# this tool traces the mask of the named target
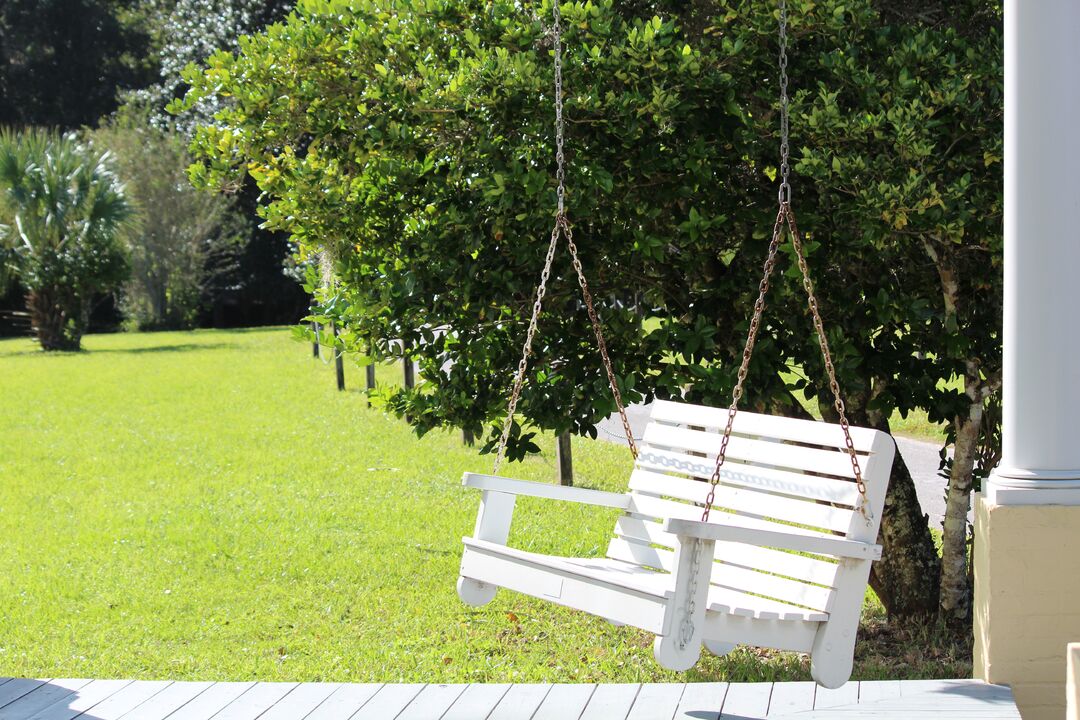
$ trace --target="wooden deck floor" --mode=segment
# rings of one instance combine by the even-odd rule
[[[863,718],[962,718],[966,720],[1020,718],[1008,688],[969,680],[852,682],[836,690],[824,690],[811,683],[728,683],[599,685],[547,684],[477,684],[469,685],[201,682],[0,678],[0,720],[385,720],[679,720],[789,718],[812,720]]]

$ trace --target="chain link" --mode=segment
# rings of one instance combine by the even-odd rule
[[[551,271],[559,237],[559,227],[557,223],[552,231],[544,265],[536,292],[532,313],[521,356],[518,366],[494,464],[493,474],[497,475],[503,459],[517,405],[519,400],[528,363],[528,359],[532,352],[532,345],[537,329],[538,321],[546,291],[546,287]]]
[[[779,33],[780,106],[781,114],[780,131],[781,135],[780,154],[781,161],[780,170],[781,183],[779,191],[779,199],[781,203],[790,202],[791,196],[789,180],[790,173],[789,158],[789,105],[787,68],[788,64],[787,51],[787,24],[788,20],[785,0],[779,0],[779,10],[780,14]]]
[[[856,450],[852,440],[840,389],[807,263],[801,238],[790,202],[789,167],[788,157],[789,141],[787,55],[787,13],[785,0],[779,0],[780,15],[779,44],[781,127],[781,184],[779,192],[779,207],[751,320],[728,415],[704,507],[702,522],[708,522],[733,429],[734,422],[764,309],[766,296],[770,287],[770,278],[774,268],[785,224],[790,233],[819,344],[848,454],[852,463],[853,474],[860,497],[859,510],[868,524],[872,522],[867,500],[867,492]]]
[[[762,277],[759,283],[759,290],[743,351],[726,423],[713,473],[710,479],[710,489],[706,499],[702,522],[708,522],[711,511],[730,439],[739,402],[743,394],[743,389],[765,305],[766,297],[770,287],[770,280],[776,261],[782,235],[785,215],[784,206],[781,206],[775,222],[772,237],[764,264]]]
[[[497,450],[493,473],[497,475],[504,457],[516,409],[521,393],[542,306],[560,234],[565,235],[571,258],[612,393],[617,407],[632,455],[636,460],[638,452],[616,379],[603,332],[573,236],[572,230],[565,212],[565,170],[562,77],[561,15],[558,0],[553,3],[553,33],[554,45],[557,205],[557,213],[527,332]]]
[[[679,639],[680,649],[685,649],[694,636],[695,628],[693,620],[696,612],[696,597],[698,589],[698,582],[700,573],[701,540],[692,540],[693,546],[690,573],[690,583],[688,589],[688,595],[683,617],[680,626],[680,635]]]
[[[608,352],[602,329],[593,301],[592,296],[578,254],[578,250],[573,238],[572,231],[565,216],[560,215],[556,223],[562,225],[572,260],[572,264],[577,276],[589,317],[609,383],[626,436],[627,443],[635,460],[638,456],[638,451]]]
[[[559,6],[559,0],[553,0],[553,13],[555,94],[554,99],[555,108],[557,180],[557,217],[563,217],[565,213],[565,168],[562,73],[561,20],[561,12]]]
[[[842,397],[813,285],[806,260],[801,237],[798,230],[794,213],[789,203],[784,203],[781,208],[786,214],[797,261],[802,277],[803,286],[806,292],[814,326],[818,336],[820,349],[834,400],[834,407],[838,414],[840,425],[843,431],[847,451],[851,460],[854,478],[860,495],[860,504],[859,511],[868,522],[872,520],[866,497],[867,491],[858,458],[851,435]]]

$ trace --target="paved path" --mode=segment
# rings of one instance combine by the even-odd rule
[[[929,515],[931,528],[940,529],[944,515],[945,507],[944,496],[946,481],[937,475],[939,464],[939,446],[933,443],[901,437],[896,437],[898,448],[912,475],[923,512]],[[641,437],[648,421],[650,410],[648,405],[635,404],[627,408],[628,415],[635,438]],[[598,437],[614,442],[625,443],[621,423],[616,413],[598,426]],[[973,515],[969,510],[969,521]]]
[[[777,683],[696,683],[595,685],[589,684],[356,684],[268,682],[187,682],[65,679],[41,680],[0,678],[0,719],[9,720],[666,720],[759,720],[767,717],[812,720],[841,720],[865,717],[887,720],[963,718],[967,720],[1020,719],[1009,688],[970,680],[850,682],[833,691],[809,682]]]

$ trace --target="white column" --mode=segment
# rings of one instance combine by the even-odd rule
[[[986,488],[986,499],[993,504],[1080,504],[1080,0],[1005,0],[1004,278],[1003,377],[1003,457]]]

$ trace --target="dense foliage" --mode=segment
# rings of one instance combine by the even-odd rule
[[[117,290],[129,271],[120,232],[133,213],[123,186],[115,174],[109,154],[80,141],[74,134],[59,136],[42,130],[18,134],[0,131],[0,250],[3,260],[27,292],[27,304],[43,350],[78,350],[94,303],[101,294]]]
[[[5,0],[0,5],[0,126],[25,126],[34,125],[72,129],[97,122],[99,117],[116,109],[118,91],[140,87],[153,78],[153,67],[146,59],[151,44],[139,3],[132,0]]]
[[[420,361],[424,387],[387,393],[387,405],[424,431],[449,424],[493,436],[520,348],[554,207],[550,4],[448,1],[304,0],[287,22],[242,42],[239,55],[217,53],[205,71],[188,74],[193,87],[182,108],[218,95],[232,101],[196,138],[196,181],[217,186],[248,172],[265,192],[267,225],[290,232],[306,257],[322,252],[333,260],[333,281],[322,284],[320,314],[338,321],[346,348],[385,357],[406,351]],[[849,412],[857,423],[886,428],[890,414],[924,406],[935,420],[949,420],[959,441],[951,488],[966,499],[972,473],[960,460],[960,439],[999,381],[1001,81],[1000,7],[984,0],[950,4],[910,3],[879,9],[875,2],[790,2],[796,199]],[[596,294],[625,397],[678,396],[711,403],[728,402],[775,206],[777,149],[775,14],[767,4],[745,1],[622,3],[603,0],[564,4],[569,216]],[[510,457],[531,450],[531,426],[588,434],[613,409],[567,260],[559,256],[549,295]],[[803,414],[800,394],[824,398],[821,363],[792,263],[784,260],[749,383],[748,407]],[[893,613],[924,613],[937,602],[940,566],[909,478],[898,463],[882,532],[887,558],[875,568],[875,587]],[[947,614],[963,612],[965,586],[943,601]],[[947,530],[946,552],[966,539],[966,523]],[[942,389],[952,376],[965,378],[964,394]],[[792,386],[783,381],[788,368],[801,376]]]

